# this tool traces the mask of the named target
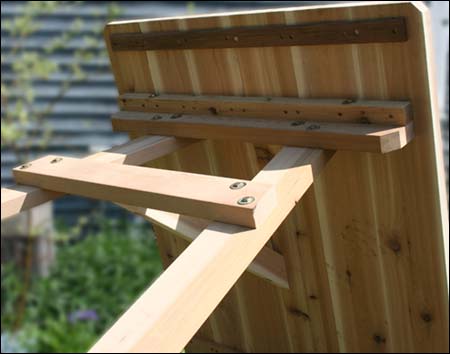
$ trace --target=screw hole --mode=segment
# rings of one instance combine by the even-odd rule
[[[309,130],[316,130],[320,129],[320,125],[314,124],[311,125],[306,128]]]
[[[55,158],[49,162],[52,164],[54,164],[59,162],[63,159],[60,157],[56,157],[58,158]]]

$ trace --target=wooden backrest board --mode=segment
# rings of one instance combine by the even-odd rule
[[[366,351],[370,352],[397,351],[448,351],[448,294],[446,272],[446,260],[448,240],[448,218],[439,123],[434,85],[429,17],[422,3],[368,3],[334,6],[294,8],[278,10],[110,23],[106,28],[105,36],[119,93],[174,93],[245,96],[274,96],[310,98],[338,98],[343,97],[382,100],[409,100],[412,104],[416,138],[403,149],[387,154],[339,152],[272,238],[270,246],[285,257],[291,290],[279,289],[251,275],[244,274],[188,346],[187,351]],[[118,51],[111,48],[110,34],[272,25],[277,24],[298,24],[331,21],[386,18],[405,17],[408,39],[404,42],[211,49]],[[154,163],[158,167],[250,179],[279,148],[275,146],[257,146],[247,143],[220,141],[207,141],[198,143]],[[165,230],[155,227],[163,259],[166,266],[188,246]]]

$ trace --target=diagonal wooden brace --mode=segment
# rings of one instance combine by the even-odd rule
[[[92,348],[90,352],[180,352],[212,312],[283,221],[313,182],[314,177],[318,175],[332,155],[320,150],[293,148],[284,148],[253,180],[264,183],[270,180],[277,194],[276,205],[260,227],[253,229],[244,228],[239,226],[214,222],[209,225],[163,274],[130,308]]]

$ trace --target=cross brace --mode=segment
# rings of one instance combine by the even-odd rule
[[[143,97],[127,97],[121,105],[130,104],[135,111],[121,112],[112,117],[115,129],[145,133],[165,132],[186,138],[149,137],[138,139],[120,147],[82,159],[48,156],[18,167],[13,171],[16,181],[22,185],[2,190],[2,219],[66,193],[112,201],[192,242],[187,249],[92,348],[92,352],[133,351],[180,351],[184,347],[246,269],[250,272],[282,288],[289,288],[283,257],[265,245],[318,175],[332,155],[323,149],[345,149],[383,153],[402,148],[413,136],[409,104],[404,102],[375,103],[371,102],[359,102],[358,109],[364,108],[378,124],[354,123],[356,106],[345,110],[348,123],[322,121],[330,115],[317,112],[317,101],[304,101],[300,104],[308,114],[320,121],[320,125],[307,121],[255,119],[250,108],[259,102],[245,99],[233,102],[242,108],[243,116],[224,117],[229,103],[216,101],[214,109],[208,109],[209,114],[201,116],[176,113],[182,99],[170,97],[158,115],[147,110],[148,101],[138,109],[133,104]],[[194,142],[194,138],[221,138],[318,147],[321,149],[284,147],[252,181],[124,165],[141,164]],[[286,99],[280,99],[267,106],[267,111],[274,112],[296,103]],[[200,111],[210,104],[213,98],[204,96],[195,103]],[[337,103],[331,100],[325,107],[329,112],[335,110]],[[394,125],[385,123],[391,115],[395,121]]]
[[[146,136],[131,141],[103,152],[87,156],[84,160],[102,163],[121,164],[133,164],[140,165],[170,153],[195,142],[192,140],[158,136]],[[28,185],[17,185],[1,189],[1,211],[2,220],[13,216],[21,212],[44,203],[59,198],[65,194]],[[206,227],[209,221],[154,209],[135,207],[127,205],[120,205],[134,213],[142,216],[152,222],[172,231],[178,236],[190,241],[194,240]],[[281,288],[289,288],[284,261],[281,255],[269,248],[264,247],[247,269],[251,273]]]

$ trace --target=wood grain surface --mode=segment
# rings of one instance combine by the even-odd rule
[[[285,257],[290,291],[276,288],[249,274],[244,274],[201,328],[188,350],[210,350],[209,343],[215,343],[215,348],[249,352],[399,352],[449,352],[448,293],[444,244],[448,237],[448,219],[439,124],[433,75],[429,17],[425,6],[419,3],[368,3],[364,4],[298,8],[279,10],[112,23],[106,27],[105,34],[119,94],[137,93],[293,97],[306,99],[351,97],[362,100],[405,100],[411,103],[416,136],[405,148],[386,154],[339,151],[268,243]],[[343,21],[404,16],[408,33],[408,41],[392,43],[189,50],[111,51],[110,35],[116,33],[148,33],[270,25],[301,24],[325,21]],[[226,141],[205,141],[155,162],[152,166],[238,178],[251,179],[279,148],[272,146]],[[185,249],[187,243],[156,227],[162,258],[166,266]]]

